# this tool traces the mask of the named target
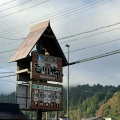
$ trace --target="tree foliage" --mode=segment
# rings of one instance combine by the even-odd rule
[[[72,118],[75,120],[82,118],[87,118],[91,116],[97,116],[98,114],[99,109],[103,104],[107,103],[108,100],[112,98],[115,92],[120,91],[120,86],[116,87],[112,86],[103,86],[99,84],[91,86],[87,84],[88,85],[80,85],[76,87],[71,87],[70,89],[69,100],[70,116]],[[111,116],[114,118],[116,118],[117,111],[116,113],[115,107],[112,107],[112,110],[110,104],[109,106],[106,106],[106,109],[102,109],[105,113],[102,112],[102,113],[104,117]],[[65,102],[67,101],[63,102],[63,108],[67,107]],[[64,90],[65,92],[63,98],[66,99],[66,91]],[[120,100],[119,103],[120,105]]]

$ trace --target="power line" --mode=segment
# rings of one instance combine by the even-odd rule
[[[74,42],[78,40],[85,39],[83,38],[88,38],[93,36],[105,33],[110,32],[114,30],[120,29],[119,27],[117,28],[106,31],[94,34],[87,36],[77,39],[69,40],[70,41],[61,42],[61,44],[70,42]],[[120,39],[116,39],[114,40],[113,40],[106,42],[94,45],[83,48],[71,51],[69,52],[73,52],[85,49],[94,47],[98,46],[112,42],[114,42],[120,40]],[[0,52],[1,53],[9,52],[17,50],[18,49],[12,49],[14,50],[4,51]],[[11,42],[6,44],[0,45],[3,46],[14,43],[15,42]],[[116,22],[116,24],[117,24],[117,23]],[[24,39],[25,39],[25,38],[24,37]]]
[[[109,56],[120,53],[120,49],[119,49],[117,50],[116,50],[102,54],[98,55],[93,57],[87,58],[73,62],[69,63],[69,65],[71,65],[75,64],[89,61],[101,58],[108,56]],[[5,56],[4,58],[6,58]],[[1,59],[3,59],[2,57]],[[7,55],[7,57],[8,57],[8,56]],[[9,55],[9,57],[10,57],[10,56]]]
[[[13,8],[24,4],[29,2],[33,0],[29,0],[27,1],[26,1],[22,3],[16,5],[5,9],[0,11],[0,12],[4,12],[5,11]]]
[[[58,17],[60,17],[60,14],[61,12],[57,14],[53,15],[51,14],[51,16],[49,15],[50,17],[55,17],[51,19],[55,19],[56,17],[54,16],[59,15]],[[67,15],[70,13],[69,10],[65,11],[68,12]],[[89,6],[86,6],[84,7],[85,8]],[[84,9],[82,8],[78,10]],[[62,13],[64,13],[63,11]],[[93,3],[96,4],[96,3]],[[48,19],[48,18],[45,18]],[[24,25],[25,26],[26,24]],[[80,7],[82,6],[82,5]],[[75,10],[75,11],[77,11]],[[20,27],[22,27],[20,26]],[[100,1],[101,2],[101,1]],[[98,2],[97,3],[98,3]],[[90,6],[90,5],[89,5]],[[77,6],[78,7],[78,6]],[[75,9],[75,8],[74,8]],[[44,19],[43,20],[44,20]],[[18,28],[18,27],[17,27]],[[8,31],[8,30],[7,30]],[[3,34],[4,35],[4,34]]]
[[[11,55],[9,56],[5,56],[0,58],[0,60],[10,57],[11,57]]]
[[[62,44],[70,42],[74,42],[79,40],[87,38],[98,35],[105,33],[106,33],[116,30],[120,29],[120,27],[116,28],[114,28],[109,30],[97,33],[90,35],[82,37],[78,39],[74,39],[62,42],[60,43]],[[74,34],[74,36],[75,36],[75,35]],[[70,35],[70,37],[71,37],[71,36]],[[68,38],[69,38],[69,37],[68,36]],[[58,38],[58,40],[59,40],[59,39]]]
[[[26,8],[24,10],[31,8],[31,7],[34,7],[38,5],[44,3],[50,0],[45,1],[32,6],[33,6]],[[10,38],[6,38],[6,37],[0,36],[1,38],[4,38],[4,39],[9,39],[9,40],[17,40],[17,39],[10,39]],[[31,0],[25,2],[20,4],[19,5],[25,4],[25,3],[30,2]],[[21,35],[21,33],[14,29],[12,29],[14,31],[18,33]],[[3,24],[11,28],[12,28],[1,21]],[[23,11],[23,10],[17,11],[17,12]],[[14,6],[15,7],[18,6],[18,5]],[[12,7],[13,8],[13,7]],[[16,13],[16,12],[15,12]],[[6,15],[5,15],[6,16]],[[1,17],[0,18],[1,18]],[[24,39],[24,38],[23,38]],[[19,40],[19,39],[18,40]]]
[[[120,24],[120,22],[117,23],[105,26],[98,28],[92,30],[79,33],[72,35],[61,38],[57,39],[60,40],[73,37],[84,34],[88,33],[86,34],[93,32],[94,32],[101,29],[112,27],[117,25]],[[91,35],[83,37],[78,39],[70,40],[62,42],[60,43],[62,44],[75,41],[86,38],[90,37],[101,34],[105,33],[119,29],[120,29],[120,27],[119,27],[117,28],[116,28],[106,31],[98,33]],[[2,36],[0,36],[2,38],[12,40],[17,40],[26,39],[24,38],[14,39],[10,38],[6,38]]]
[[[16,73],[13,71],[9,72],[0,72],[0,74],[4,74],[11,73]]]
[[[117,22],[116,24],[118,24]]]
[[[8,4],[16,0],[13,0],[2,4],[0,4],[0,6],[2,6]]]
[[[106,28],[112,27],[120,24],[120,22],[118,22],[116,23],[104,26],[97,28],[87,31],[86,31],[79,33],[68,36],[60,38],[58,39],[60,40],[69,38],[73,37],[84,34],[93,32]]]
[[[92,30],[86,31],[79,33],[69,36],[67,36],[63,38],[59,38],[58,40],[60,40],[72,37],[77,36],[82,34],[94,32],[98,30],[103,29],[107,27],[108,29],[108,27],[112,27],[116,25],[120,24],[120,22],[118,22],[113,24],[112,24],[98,28]],[[119,29],[120,29],[119,27],[117,28],[116,28],[106,31],[98,33],[95,34],[82,37],[82,38],[70,40],[62,42],[60,43],[62,44],[75,41],[86,38],[90,37],[101,34],[105,33]],[[17,40],[18,39],[6,38],[3,37],[1,38],[13,40]],[[13,43],[14,42],[11,42],[6,44],[0,45],[2,46]],[[21,38],[21,39],[25,39],[26,38]],[[20,39],[19,39],[19,40],[20,40]]]
[[[69,12],[63,15],[64,17],[57,19],[55,20],[59,20],[64,18],[69,17],[76,14],[80,12],[82,12],[86,10],[88,10],[99,5],[101,5],[107,2],[110,2],[108,1],[104,1],[103,3],[96,5],[98,4],[91,4],[94,6],[91,7],[91,5],[90,5],[86,7],[82,8],[82,10],[80,9]],[[98,3],[102,2],[104,0],[97,2]],[[84,8],[88,8],[89,9],[84,9]],[[72,13],[74,14],[69,14]],[[111,1],[112,0],[110,0],[110,1]],[[82,11],[79,11],[80,10]],[[76,12],[77,11],[79,12]],[[60,17],[61,17],[61,16],[60,15]],[[90,7],[89,7],[89,6],[90,6]]]
[[[119,27],[117,28],[116,28],[106,31],[94,34],[87,36],[77,39],[66,41],[61,43],[61,44],[70,42],[74,42],[74,41],[86,38],[90,37],[101,34],[113,31],[119,29],[120,29],[120,27]],[[114,40],[110,40],[112,41],[105,42],[98,44],[86,47],[79,49],[75,49],[77,50],[70,51],[70,53],[73,52],[81,50],[90,48],[98,46],[109,43],[114,42],[120,40],[120,39],[116,39]],[[10,50],[10,51],[14,51],[18,49],[12,49],[14,50]],[[10,52],[8,51],[3,51],[3,53],[6,52]],[[53,51],[51,52],[49,53],[53,53]],[[58,51],[57,50],[55,51],[54,52]],[[65,52],[65,54],[66,54],[66,53]]]
[[[13,74],[13,75],[1,76],[0,77],[1,78],[9,77],[14,76],[16,76],[16,74]]]
[[[112,40],[105,42],[101,43],[89,46],[78,49],[77,49],[70,51],[69,53],[80,51],[81,50],[83,50],[95,47],[99,46],[110,43],[119,41],[120,39],[120,38]],[[10,49],[12,50],[2,51],[0,53],[2,54],[3,53],[16,51],[18,49]],[[65,52],[67,53],[63,53],[66,54],[68,53],[68,52]],[[52,53],[54,52],[49,52]],[[22,48],[21,47],[21,49],[22,49]],[[55,52],[56,52],[56,51],[55,50]]]
[[[85,47],[71,51],[70,52],[70,53],[75,52],[82,50],[83,50],[95,47],[106,44],[113,42],[119,41],[120,39],[114,39],[116,40],[112,40],[110,41],[97,44],[86,47]],[[63,54],[69,53],[67,52]]]
[[[103,54],[96,56],[88,58],[87,58],[80,60],[70,63],[68,64],[71,65],[79,63],[86,62],[92,60],[101,58],[112,55],[120,53],[120,49],[118,50],[117,50]],[[15,74],[12,75],[2,76],[0,78],[8,77],[15,76],[17,75]]]
[[[107,44],[113,42],[119,41],[120,39],[116,39],[114,40],[110,40],[110,41],[97,44],[91,46],[85,47],[71,51],[68,53],[76,52],[81,50],[85,50],[86,49],[91,48],[102,45]],[[9,50],[0,52],[1,53],[11,52],[16,50],[18,49],[11,49],[13,50]],[[3,59],[7,57],[12,57],[10,56],[7,56],[0,58]],[[58,51],[58,50],[54,51],[49,52],[52,53]],[[68,52],[64,53],[64,54],[68,54],[66,53]],[[22,48],[21,47],[21,49],[22,49]]]
[[[43,16],[43,18],[47,18],[47,17],[53,17],[57,15],[60,15],[61,13],[68,12],[69,11],[86,5],[79,5],[74,7],[73,5],[72,7],[69,7],[59,11],[52,13],[46,16]],[[19,25],[19,26],[14,26],[13,28],[16,28],[16,27],[19,28],[19,27],[26,26],[26,25],[30,25],[31,23],[35,23],[35,21],[31,22],[28,24],[28,22],[24,23],[23,25],[21,24],[21,26]],[[87,3],[91,3],[94,2],[94,0],[90,2]],[[8,31],[9,29],[6,30],[2,32],[5,32]],[[40,21],[40,20],[37,20],[37,21]],[[44,19],[42,19],[43,21]],[[24,24],[26,24],[24,25]],[[72,8],[73,7],[73,8]]]
[[[7,38],[0,35],[0,39],[1,38],[9,40],[17,40],[26,39],[24,38],[15,39],[13,38]]]
[[[10,28],[12,28],[10,26],[5,23],[1,21],[0,20],[1,23]],[[14,29],[13,30],[13,31],[23,36],[21,33]]]
[[[5,82],[17,83],[17,82],[5,80],[0,80],[0,82],[6,81]]]
[[[69,63],[69,65],[73,65],[79,63],[85,62],[97,59],[102,58],[108,56],[109,56],[120,53],[120,49],[110,52],[98,55],[93,57],[87,58],[73,62]]]
[[[12,13],[1,16],[0,18],[2,18],[15,14],[26,10],[34,7],[44,3],[49,1],[51,0],[48,0],[44,1],[34,5],[23,9]]]
[[[2,68],[11,67],[15,67],[12,65],[8,65],[10,66],[4,66],[0,67],[0,70]]]
[[[106,28],[112,27],[117,25],[120,24],[120,22],[119,22],[109,25],[98,28],[92,30],[86,31],[72,35],[61,38],[58,39],[60,40],[72,37],[77,36],[83,34],[94,32],[101,29]],[[3,36],[2,38],[4,38]],[[6,37],[6,39],[7,39],[7,38]],[[15,40],[16,40],[16,39],[15,38]]]
[[[1,47],[12,44],[16,42],[19,42],[23,39],[18,40],[20,41],[9,42],[5,44],[0,45]]]
[[[82,65],[81,67],[85,68],[89,70],[91,70],[98,73],[108,77],[114,78],[118,80],[120,80],[120,78],[118,78],[114,76],[112,76],[108,74],[106,74],[102,72],[96,70],[92,68],[92,69],[88,67]]]
[[[0,52],[1,53],[12,52],[18,49],[11,49],[13,50],[9,50]]]

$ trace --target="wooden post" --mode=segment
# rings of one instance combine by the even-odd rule
[[[56,111],[56,120],[58,120],[58,111]]]
[[[42,110],[40,109],[38,110],[37,111],[37,116],[36,120],[42,120]]]

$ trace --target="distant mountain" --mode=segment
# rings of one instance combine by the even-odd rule
[[[15,103],[15,92],[12,93],[8,95],[1,94],[0,97],[0,103]]]
[[[120,91],[119,91],[115,93],[112,98],[111,98],[106,102],[105,103],[103,102],[99,109],[98,108],[97,115],[99,116],[103,116],[115,118],[118,120],[120,120]]]

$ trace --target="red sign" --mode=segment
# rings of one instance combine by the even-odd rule
[[[60,58],[47,55],[37,54],[39,53],[34,53],[32,56],[32,73],[31,77],[34,81],[34,79],[37,80],[45,80],[49,81],[62,82],[62,59]]]
[[[58,85],[45,83],[32,83],[31,90],[31,108],[34,109],[50,110],[54,110],[52,111],[58,110],[62,110],[62,85]]]

